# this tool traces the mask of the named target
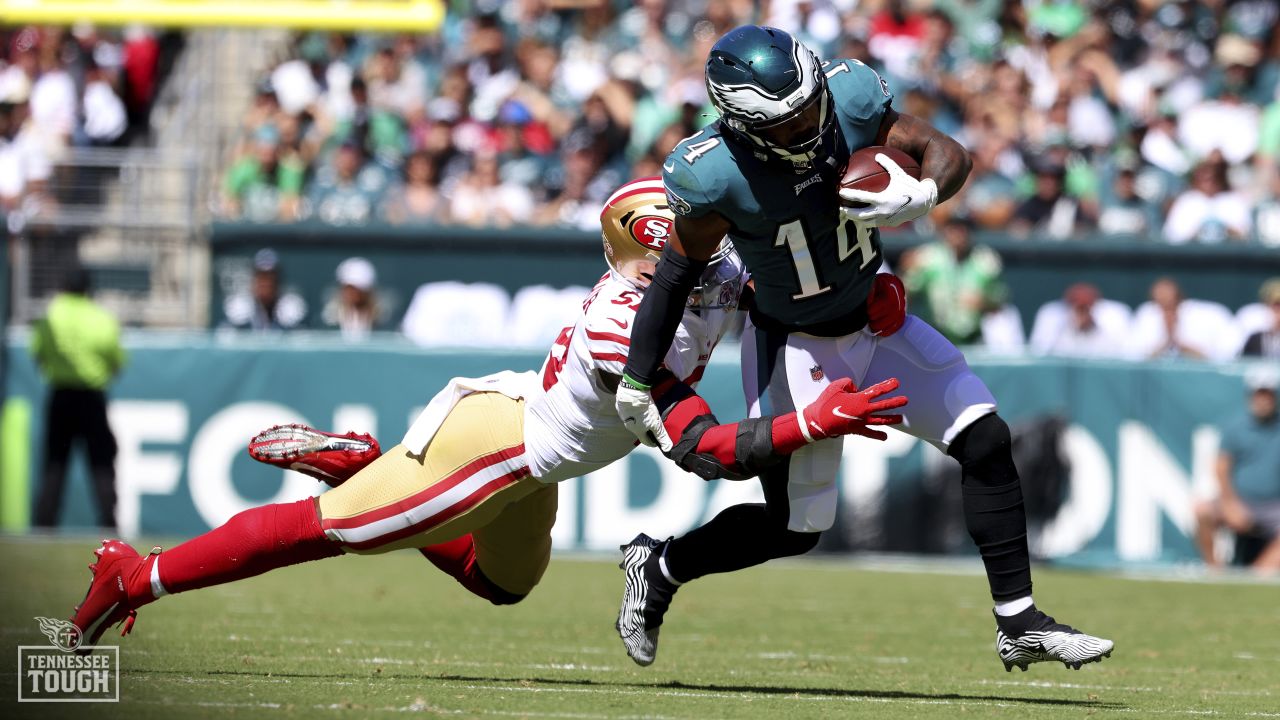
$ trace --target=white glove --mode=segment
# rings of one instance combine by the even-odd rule
[[[928,178],[920,180],[911,177],[893,160],[881,152],[874,158],[890,175],[889,185],[881,193],[842,187],[838,192],[845,201],[867,203],[869,207],[843,209],[844,216],[866,225],[882,227],[895,227],[925,215],[937,204],[938,190],[935,182]]]
[[[633,383],[624,375],[618,385],[615,404],[616,409],[626,428],[645,446],[656,446],[665,453],[671,451],[673,444],[664,427],[660,413],[654,404],[650,390]]]

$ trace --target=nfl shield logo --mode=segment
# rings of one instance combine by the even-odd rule
[[[816,365],[810,368],[810,374],[813,381],[817,382],[822,380],[824,376],[824,373],[821,365]]]

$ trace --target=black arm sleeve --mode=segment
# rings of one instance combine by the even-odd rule
[[[681,320],[688,297],[698,282],[708,262],[690,259],[668,246],[656,268],[651,284],[645,293],[634,322],[627,362],[624,371],[627,376],[647,385],[653,385],[657,371],[672,343]]]

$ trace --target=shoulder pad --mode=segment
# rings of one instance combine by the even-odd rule
[[[629,339],[632,324],[643,293],[623,280],[611,279],[600,284],[598,291],[583,314],[582,325],[588,331],[594,334],[607,333]]]
[[[663,164],[663,181],[669,205],[675,214],[698,217],[716,209],[728,191],[732,171],[736,171],[736,164],[731,156],[717,125],[713,125],[679,142]]]
[[[829,87],[837,108],[850,119],[864,122],[873,120],[878,123],[880,119],[893,100],[893,95],[884,79],[873,69],[858,59],[845,59],[830,62],[824,65]]]

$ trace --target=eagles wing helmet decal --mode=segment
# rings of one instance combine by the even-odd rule
[[[800,71],[800,86],[785,96],[770,93],[759,85],[752,83],[722,84],[707,76],[708,89],[725,109],[739,116],[735,119],[760,120],[770,120],[789,113],[800,101],[809,97],[820,84],[821,67],[812,54],[807,52],[803,45],[791,38],[793,67]],[[805,72],[806,64],[810,65],[809,72]],[[806,54],[810,62],[806,63]]]

